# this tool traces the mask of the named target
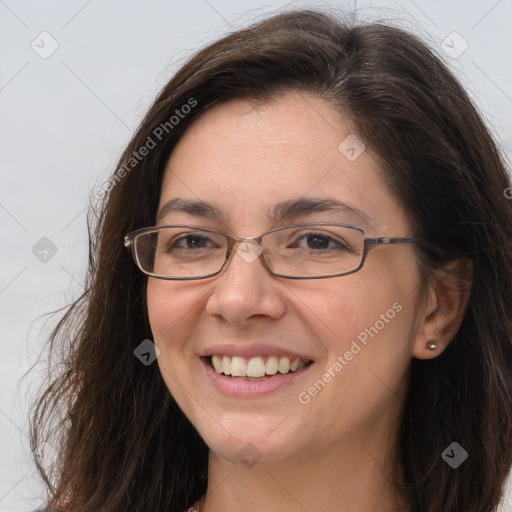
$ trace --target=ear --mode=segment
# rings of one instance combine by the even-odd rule
[[[425,305],[419,316],[415,343],[413,349],[413,357],[420,359],[433,359],[442,353],[453,339],[461,324],[470,296],[473,267],[472,261],[466,258],[453,260],[436,270],[429,281]]]

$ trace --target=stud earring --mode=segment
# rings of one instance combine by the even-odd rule
[[[430,342],[432,343],[428,343],[427,346],[428,349],[433,351],[437,349],[438,348],[436,343]]]

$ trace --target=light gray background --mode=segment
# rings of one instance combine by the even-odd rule
[[[42,488],[36,477],[27,440],[27,419],[29,399],[39,385],[40,369],[19,385],[19,379],[35,361],[55,318],[40,316],[68,303],[81,292],[87,261],[87,239],[85,214],[92,189],[104,182],[154,96],[183,61],[200,47],[227,32],[264,17],[266,13],[287,7],[320,6],[329,9],[345,9],[362,19],[382,18],[400,23],[424,37],[442,53],[445,38],[459,52],[467,40],[468,48],[457,58],[445,57],[475,100],[510,157],[512,153],[512,0],[417,0],[341,2],[267,2],[256,0],[125,1],[88,0],[54,1],[0,0],[0,169],[1,175],[0,198],[0,326],[1,338],[0,377],[0,511],[28,511],[41,504]],[[31,250],[42,237],[50,238],[58,251],[44,263]],[[51,39],[39,35],[46,30],[60,46],[45,60],[30,47],[33,40],[40,53],[50,50]],[[502,510],[512,510],[510,503]]]

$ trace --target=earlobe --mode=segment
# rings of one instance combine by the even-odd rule
[[[436,270],[429,281],[428,297],[418,322],[417,332],[412,355],[419,359],[433,359],[443,352],[455,336],[461,325],[470,296],[473,267],[471,260],[464,258],[451,261],[440,269]]]

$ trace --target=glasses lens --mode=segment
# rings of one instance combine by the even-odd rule
[[[220,270],[225,260],[227,251],[227,241],[224,236],[214,232],[195,229],[191,227],[168,227],[138,235],[135,240],[135,248],[138,261],[143,271],[159,276],[180,278],[189,277],[199,277],[214,273]]]
[[[364,233],[358,229],[342,226],[333,226],[303,225],[276,230],[264,236],[265,256],[267,263],[273,272],[284,275],[299,277],[310,277],[327,276],[352,271],[358,268],[362,260],[364,249]]]

